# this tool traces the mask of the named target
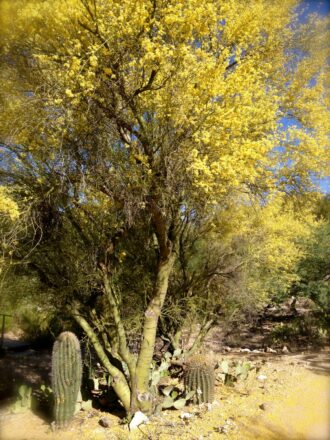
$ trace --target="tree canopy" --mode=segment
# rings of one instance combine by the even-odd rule
[[[300,1],[256,0],[247,5],[239,0],[180,1],[146,0],[18,0],[2,2],[1,93],[0,135],[2,163],[0,171],[1,185],[12,188],[14,202],[6,196],[6,207],[29,207],[29,235],[25,236],[17,253],[55,294],[53,298],[60,305],[67,306],[91,340],[102,362],[114,379],[114,388],[126,409],[150,411],[152,402],[149,386],[149,373],[161,311],[182,298],[197,300],[197,310],[202,309],[203,299],[213,302],[212,314],[216,312],[221,291],[231,291],[212,273],[238,274],[248,255],[253,256],[250,274],[246,271],[244,284],[248,295],[257,290],[261,297],[278,283],[286,289],[294,278],[292,272],[299,256],[296,235],[306,236],[314,220],[307,203],[299,215],[297,194],[308,192],[306,199],[316,197],[314,179],[325,174],[329,128],[327,18],[313,16],[303,23],[299,13]],[[131,353],[127,344],[127,316],[141,333],[138,357]],[[106,350],[129,367],[127,376],[112,363]],[[253,284],[252,272],[264,275],[264,287],[258,291]],[[261,267],[267,266],[271,277]]]

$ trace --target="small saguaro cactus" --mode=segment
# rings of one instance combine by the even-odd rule
[[[196,391],[193,397],[194,403],[212,403],[214,399],[214,392],[215,380],[214,369],[211,360],[207,357],[200,355],[195,355],[188,360],[186,364],[186,369],[184,379],[186,392]]]
[[[66,425],[74,415],[77,398],[81,386],[82,368],[80,344],[76,336],[70,332],[62,332],[56,340],[53,347],[52,360],[52,387],[54,394],[55,407],[54,412],[56,427],[60,428]]]

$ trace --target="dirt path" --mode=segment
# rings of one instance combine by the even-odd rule
[[[292,388],[287,390],[282,398],[275,401],[268,398],[265,406],[265,410],[260,415],[242,420],[242,426],[240,434],[237,438],[247,440],[253,439],[268,440],[329,440],[330,436],[330,421],[329,416],[330,404],[330,381],[329,376],[320,375],[307,371],[298,378],[301,380],[294,381]]]
[[[0,411],[0,440],[72,440],[78,438],[82,440],[111,440],[138,439],[165,440],[171,439],[190,440],[222,439],[231,440],[329,440],[330,378],[329,372],[330,356],[329,352],[324,354],[279,357],[262,361],[262,369],[257,373],[267,377],[264,381],[258,380],[256,374],[233,388],[225,387],[219,383],[216,389],[216,401],[211,410],[205,407],[188,407],[181,411],[168,411],[141,428],[141,432],[129,433],[116,416],[95,411],[79,413],[70,429],[66,432],[52,433],[47,423],[31,412],[15,415],[4,410]],[[111,429],[101,428],[98,422],[105,414],[111,422]],[[184,421],[181,416],[184,411],[190,413],[191,417]]]

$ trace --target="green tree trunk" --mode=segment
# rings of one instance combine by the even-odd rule
[[[153,356],[156,337],[157,326],[163,304],[167,293],[169,277],[171,273],[175,259],[175,255],[172,251],[167,259],[159,263],[157,276],[154,291],[154,295],[145,313],[145,318],[140,352],[138,358],[136,369],[136,388],[133,392],[132,399],[132,409],[137,407],[142,411],[147,414],[152,411],[152,396],[149,389],[150,370]]]
[[[112,378],[112,386],[116,394],[122,403],[126,411],[129,413],[130,409],[131,399],[131,391],[126,379],[123,373],[119,369],[112,365],[103,347],[94,331],[85,318],[81,316],[78,312],[75,312],[73,316],[77,322],[82,328],[86,333],[92,344],[100,360]]]

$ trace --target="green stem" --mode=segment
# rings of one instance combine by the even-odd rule
[[[138,358],[136,369],[136,373],[137,399],[141,410],[148,413],[151,409],[151,397],[149,394],[149,381],[150,371],[154,350],[156,335],[158,321],[168,288],[168,281],[175,259],[175,254],[171,253],[165,261],[161,261],[159,265],[158,270],[153,297],[149,304],[145,314],[145,318],[140,352]]]
[[[107,275],[104,275],[104,287],[107,299],[111,308],[112,313],[117,332],[119,343],[119,354],[128,367],[132,377],[135,373],[135,359],[130,352],[127,346],[127,341],[126,334],[119,310],[114,292],[108,277]]]
[[[194,342],[188,353],[189,356],[195,353],[201,346],[205,338],[212,327],[213,323],[214,325],[214,320],[211,319],[207,321],[202,325],[198,334],[194,341]]]
[[[125,377],[123,373],[119,369],[112,365],[106,353],[97,336],[92,328],[83,316],[82,316],[75,310],[73,317],[82,328],[85,332],[89,338],[100,360],[109,373],[112,377],[112,385],[114,390],[124,406],[125,410],[129,412],[130,408],[131,392]]]

